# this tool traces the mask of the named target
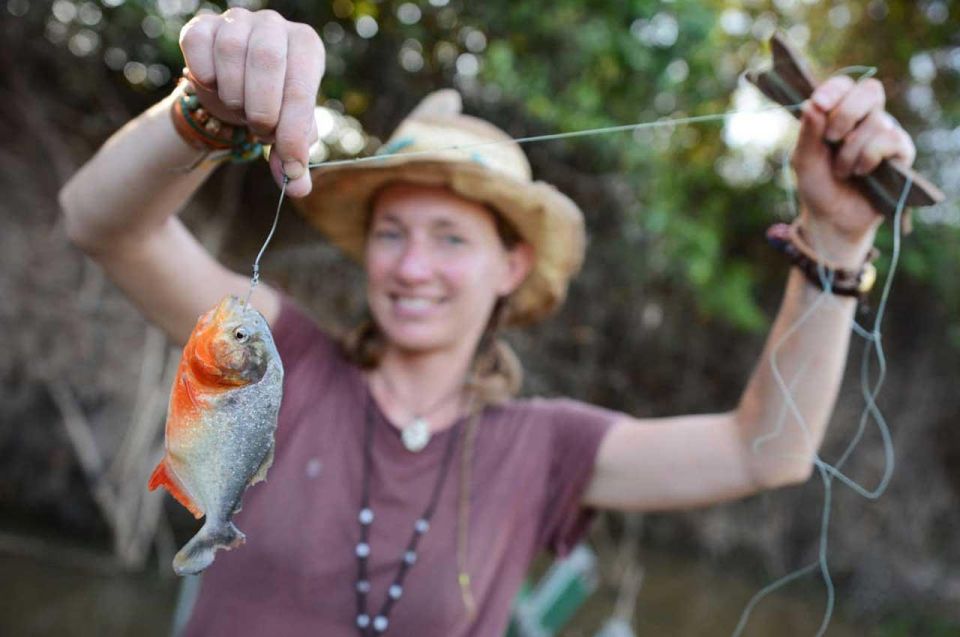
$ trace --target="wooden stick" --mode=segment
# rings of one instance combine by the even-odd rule
[[[897,160],[884,159],[874,171],[867,175],[853,177],[853,181],[878,210],[887,215],[894,214],[908,179],[913,181],[906,200],[907,206],[930,206],[944,201],[945,195],[939,188],[920,174]],[[762,72],[747,71],[746,78],[754,84],[769,98],[785,106],[797,104],[809,98],[819,83],[804,60],[787,42],[781,34],[775,33],[770,40],[773,59],[773,68]],[[902,229],[905,235],[911,231],[909,210],[902,215]],[[835,149],[839,147],[839,143],[827,142]],[[793,109],[793,114],[799,119],[801,114]]]

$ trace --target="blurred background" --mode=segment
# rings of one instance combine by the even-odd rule
[[[739,78],[742,71],[767,63],[766,40],[777,28],[818,63],[820,76],[853,63],[877,66],[893,113],[917,140],[919,169],[948,193],[945,204],[915,212],[915,232],[906,238],[882,332],[890,370],[878,400],[891,428],[898,466],[888,492],[872,503],[837,485],[829,534],[829,563],[837,588],[837,608],[829,635],[960,635],[960,205],[960,6],[939,0],[910,1],[726,0],[632,0],[524,2],[509,0],[244,0],[225,4],[182,0],[0,0],[0,328],[7,337],[0,354],[0,635],[168,635],[179,584],[169,568],[172,551],[194,532],[196,523],[181,507],[144,488],[159,453],[169,383],[179,355],[65,238],[56,198],[60,185],[120,126],[169,92],[181,70],[178,31],[193,14],[236,6],[273,9],[317,28],[328,49],[328,69],[322,85],[318,158],[370,154],[425,92],[448,85],[461,89],[467,112],[492,120],[516,137],[769,106]],[[561,313],[533,330],[509,335],[527,366],[524,394],[564,394],[645,417],[732,409],[758,355],[783,290],[787,265],[763,240],[765,227],[792,214],[782,166],[797,129],[788,113],[769,111],[732,117],[723,123],[669,127],[526,146],[536,177],[558,185],[585,210],[591,241],[586,265]],[[824,488],[819,478],[805,485],[695,512],[646,516],[630,528],[620,515],[604,514],[592,532],[598,589],[558,633],[566,636],[595,635],[610,617],[623,580],[621,550],[627,546],[643,569],[632,622],[637,635],[728,635],[752,594],[777,578],[816,560]],[[287,208],[262,265],[265,278],[291,292],[331,328],[350,326],[362,311],[361,274]],[[263,162],[222,166],[182,216],[210,250],[238,270],[247,271],[271,223],[278,192]],[[761,603],[745,635],[814,635],[826,605],[823,582],[811,574]],[[855,339],[847,377],[822,456],[834,461],[854,432],[863,404],[857,373],[863,343]],[[884,468],[880,437],[872,426],[845,469],[871,488]],[[887,274],[892,236],[887,222],[879,237],[881,281]]]

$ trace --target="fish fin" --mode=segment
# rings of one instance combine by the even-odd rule
[[[204,570],[214,561],[215,553],[218,549],[231,549],[245,543],[245,535],[231,522],[212,522],[209,518],[200,530],[175,556],[173,562],[173,569],[179,576],[196,574]]]
[[[248,486],[251,486],[266,479],[267,472],[272,465],[274,460],[274,456],[275,446],[272,444],[264,456],[263,460],[257,471],[250,480]]]
[[[272,444],[266,453],[262,462],[255,474],[251,478],[248,484],[248,487],[266,480],[266,476],[269,469],[272,465],[274,458],[274,454],[275,446]],[[233,514],[239,513],[242,508],[242,504],[239,498],[236,505],[233,510]]]
[[[203,517],[204,513],[198,505],[194,502],[173,472],[168,470],[165,459],[160,461],[152,474],[148,483],[148,489],[152,491],[159,486],[165,487],[170,494],[182,505],[186,508],[198,519]]]
[[[201,406],[195,394],[194,389],[186,374],[182,374],[180,377],[180,382],[188,399],[193,406],[199,408]]]

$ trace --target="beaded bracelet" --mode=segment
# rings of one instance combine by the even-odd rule
[[[249,128],[225,123],[212,115],[203,107],[196,94],[196,89],[188,74],[188,70],[184,68],[184,75],[179,80],[177,89],[179,94],[171,106],[171,116],[175,129],[189,146],[206,152],[200,159],[227,160],[234,162],[243,162],[255,160],[263,153],[263,145],[258,138]]]
[[[776,249],[787,256],[791,263],[799,268],[811,284],[820,289],[825,289],[837,295],[855,297],[863,302],[876,281],[876,269],[873,263],[878,257],[880,253],[875,247],[871,249],[859,270],[851,270],[832,266],[820,261],[817,254],[805,239],[798,219],[791,224],[778,223],[769,227],[766,234],[768,242]]]

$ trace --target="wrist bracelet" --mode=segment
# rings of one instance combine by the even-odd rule
[[[838,295],[855,297],[863,302],[876,281],[876,269],[873,263],[878,257],[880,253],[875,247],[871,248],[862,265],[857,271],[828,265],[819,259],[817,254],[805,239],[799,219],[790,224],[778,223],[770,226],[766,233],[767,240],[776,249],[787,256],[790,262],[801,270],[811,284],[820,289],[826,290]]]
[[[249,128],[225,123],[212,115],[203,107],[197,96],[195,87],[188,75],[189,71],[184,68],[184,75],[180,78],[177,88],[178,94],[171,106],[171,116],[175,129],[184,141],[195,149],[205,151],[201,159],[228,160],[235,162],[253,161],[263,153],[263,145],[257,137]]]

